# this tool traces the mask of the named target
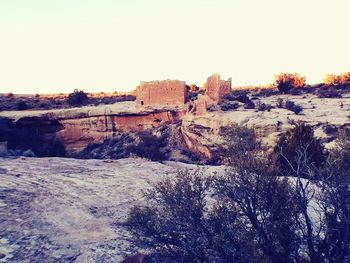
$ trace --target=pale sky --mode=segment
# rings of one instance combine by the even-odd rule
[[[344,0],[0,0],[0,92],[29,93],[49,93],[70,92],[76,88],[90,92],[109,91],[126,91],[134,89],[140,81],[168,79],[184,80],[188,83],[203,84],[208,76],[216,72],[226,78],[232,76],[233,86],[271,83],[276,72],[296,72],[306,76],[308,83],[321,82],[325,73],[338,73],[350,71],[350,37],[349,33],[350,21],[350,0]]]

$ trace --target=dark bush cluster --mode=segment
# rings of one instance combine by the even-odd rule
[[[280,92],[279,91],[275,89],[269,88],[263,88],[265,89],[260,89],[259,91],[254,94],[257,97],[268,97],[276,95]]]
[[[140,157],[149,159],[153,161],[162,161],[168,159],[169,153],[167,149],[165,148],[167,143],[167,136],[165,135],[159,137],[151,133],[151,131],[142,131],[133,135],[124,133],[114,136],[114,137],[105,139],[103,143],[91,143],[83,150],[77,155],[78,158],[82,158],[87,159],[91,158],[96,159],[118,159],[131,157],[132,155]]]
[[[132,95],[109,95],[101,96],[91,97],[87,100],[82,91],[76,91],[70,94],[68,99],[62,94],[57,97],[52,97],[40,96],[38,93],[34,96],[18,96],[20,95],[3,96],[2,97],[0,93],[0,111],[5,110],[12,110],[43,109],[59,109],[88,104],[94,105],[107,104],[111,104],[119,102],[129,101],[133,101],[137,98]]]
[[[220,174],[205,177],[203,170],[191,171],[180,171],[176,177],[167,177],[154,185],[145,195],[147,201],[145,205],[135,207],[131,210],[126,224],[133,235],[133,245],[140,249],[150,251],[149,260],[153,262],[259,262],[269,263],[280,262],[286,263],[299,262],[347,262],[350,256],[350,215],[349,211],[350,203],[350,140],[345,137],[339,139],[335,148],[327,153],[318,140],[314,138],[312,128],[299,123],[279,143],[272,155],[263,149],[257,140],[253,130],[237,126],[228,127],[224,132],[225,139],[230,138],[225,155],[231,168]]]
[[[293,89],[303,88],[305,85],[305,77],[301,76],[296,73],[281,73],[275,76],[275,85],[278,89],[281,92],[285,93]]]
[[[16,103],[16,109],[19,110],[27,110],[29,107],[25,101],[20,101]]]
[[[257,106],[257,110],[260,111],[269,111],[274,108],[273,107],[273,106],[269,104],[266,104],[260,101],[258,101]]]
[[[303,109],[302,106],[301,106],[290,100],[288,100],[284,101],[282,98],[278,98],[277,103],[277,108],[284,108],[289,110],[297,114],[301,113]]]
[[[135,138],[128,134],[124,133],[123,134],[117,135],[111,138],[107,138],[101,143],[90,143],[87,147],[77,154],[76,158],[91,159],[118,159],[130,157],[130,153],[129,149],[130,145],[135,144]]]
[[[250,100],[247,94],[248,94],[248,92],[243,90],[238,90],[234,91],[230,92],[232,93],[227,94],[224,96],[224,100],[233,101],[237,101],[242,103],[246,103],[250,101]]]
[[[237,109],[239,106],[238,102],[245,104],[242,106],[246,109],[254,109],[255,107],[255,103],[249,98],[248,93],[247,91],[241,90],[235,90],[237,91],[233,91],[230,93],[225,95],[223,104],[220,108],[224,111]]]
[[[240,104],[236,102],[226,101],[224,101],[220,106],[222,111],[226,111],[235,110],[239,108],[240,106]]]
[[[149,159],[153,161],[162,161],[168,159],[169,152],[165,150],[165,147],[167,143],[167,136],[163,136],[159,137],[155,135],[154,135],[149,131],[142,131],[137,134],[138,140],[139,141],[134,144],[129,146],[128,151],[129,149],[130,153],[134,154],[140,157]]]
[[[79,106],[87,104],[87,103],[89,99],[87,94],[82,90],[75,89],[74,92],[69,94],[67,99],[67,103],[70,105],[75,106]]]
[[[59,157],[65,157],[66,153],[65,145],[61,139],[54,137],[47,138],[36,128],[24,128],[22,129],[15,130],[9,135],[8,142],[8,147],[9,151],[13,151],[14,155],[23,155],[27,151],[28,156],[32,154],[29,152],[33,152],[33,156],[44,157],[50,157],[54,156]]]
[[[300,161],[300,156],[304,155],[301,157],[306,158],[311,167],[318,169],[325,163],[326,159],[326,153],[324,148],[319,139],[314,138],[314,132],[312,127],[308,126],[302,123],[296,125],[296,127],[282,135],[279,140],[276,147],[275,152],[277,155],[276,162],[280,169],[282,175],[292,176],[296,176],[296,171],[292,170],[297,166]],[[302,170],[298,170],[298,174],[306,178],[311,171],[306,171],[304,175]]]
[[[329,86],[331,87],[322,87],[318,89],[317,90],[316,95],[320,98],[341,98],[342,96],[338,89],[333,86]]]
[[[244,103],[244,106],[242,106],[246,109],[255,109],[255,103],[251,100],[247,101],[249,102]]]
[[[301,113],[303,109],[302,106],[301,106],[290,100],[287,100],[285,103],[285,108],[293,112],[298,115],[300,113]]]

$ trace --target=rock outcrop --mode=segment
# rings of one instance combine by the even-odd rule
[[[107,262],[119,262],[128,256],[138,253],[130,246],[130,234],[126,229],[124,224],[130,208],[143,203],[142,192],[149,188],[151,184],[162,178],[175,175],[178,169],[197,169],[197,166],[171,162],[163,164],[139,159],[130,158],[112,161],[98,160],[82,160],[63,158],[22,158],[15,159],[0,159],[0,256],[0,262],[12,263],[17,262],[74,262],[78,263]],[[204,174],[210,174],[221,171],[222,167],[211,167],[207,166],[202,168]]]
[[[188,150],[200,155],[205,159],[209,159],[213,150],[220,141],[219,132],[221,127],[234,123],[254,127],[264,144],[272,146],[276,143],[280,134],[293,127],[296,122],[303,121],[315,128],[315,134],[327,143],[331,141],[333,135],[329,133],[328,127],[332,127],[335,134],[341,128],[350,127],[350,99],[346,97],[334,99],[322,99],[310,94],[300,96],[280,95],[258,98],[261,102],[275,107],[268,111],[259,111],[255,109],[246,109],[242,107],[236,110],[226,112],[218,110],[211,112],[203,112],[199,115],[195,112],[186,112],[185,107],[135,108],[135,102],[123,102],[110,105],[69,109],[63,110],[41,111],[0,112],[0,142],[8,140],[11,147],[11,138],[27,137],[34,134],[33,140],[37,134],[49,141],[55,138],[62,141],[68,152],[75,152],[81,150],[91,142],[102,142],[106,137],[110,137],[118,133],[138,131],[149,128],[153,128],[176,123],[180,126],[178,141],[184,141]],[[293,112],[284,108],[277,108],[278,99],[291,100],[302,106],[303,110],[298,116]]]
[[[0,113],[0,141],[9,141],[10,146],[12,140],[16,140],[33,135],[43,138],[43,143],[53,138],[61,140],[68,152],[75,152],[81,150],[91,142],[101,142],[107,137],[111,137],[116,133],[129,132],[133,132],[156,127],[166,124],[175,123],[179,121],[184,113],[183,108],[171,107],[167,107],[151,109],[142,109],[136,110],[134,102],[123,102],[110,105],[78,108],[63,110],[39,111],[4,112]]]
[[[182,133],[189,149],[199,153],[207,158],[211,157],[212,150],[216,144],[225,142],[220,141],[219,132],[221,127],[234,123],[255,128],[259,137],[266,146],[274,146],[279,138],[280,134],[292,128],[295,123],[302,121],[314,127],[316,136],[324,141],[327,147],[332,147],[332,138],[341,128],[350,128],[350,98],[330,99],[324,99],[318,98],[311,94],[303,96],[281,95],[261,98],[261,102],[275,106],[275,108],[268,111],[259,111],[255,109],[245,109],[241,108],[237,110],[224,112],[218,111],[210,112],[204,115],[198,115],[188,114],[182,118]],[[303,110],[301,114],[297,115],[292,111],[282,108],[276,108],[278,99],[291,100],[302,106]],[[329,133],[329,127],[333,130]]]

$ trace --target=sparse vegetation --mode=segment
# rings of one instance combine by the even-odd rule
[[[324,83],[328,85],[336,85],[349,84],[350,82],[350,72],[346,72],[339,75],[331,74],[326,74],[324,78]]]
[[[8,96],[6,95],[0,96],[0,111],[11,110],[20,110],[31,109],[35,110],[40,109],[47,109],[45,110],[54,109],[60,109],[69,108],[77,105],[72,105],[68,104],[68,99],[64,94],[60,94],[53,96],[41,96],[37,94],[33,96],[17,96],[13,95]],[[130,95],[120,95],[116,94],[110,95],[106,94],[103,96],[100,94],[103,97],[97,96],[93,96],[89,97],[88,103],[92,105],[96,105],[111,104],[119,102],[130,101],[134,101],[136,96]]]
[[[302,112],[303,109],[302,106],[301,106],[297,104],[294,101],[288,100],[285,103],[285,108],[293,112],[298,115],[298,114]]]
[[[258,101],[257,104],[257,110],[260,111],[270,111],[273,107],[272,105],[263,103],[264,102]]]
[[[138,142],[135,143],[137,144],[130,145],[128,149],[131,153],[136,155],[140,157],[149,159],[153,161],[162,161],[167,159],[168,157],[167,153],[164,148],[166,145],[167,136],[160,137],[156,137],[158,136],[154,135],[149,131],[142,131],[138,133],[137,132]]]
[[[26,102],[24,101],[20,101],[18,102],[17,102],[16,106],[17,110],[24,110],[28,109],[28,106]]]
[[[248,92],[243,90],[237,90],[235,91],[230,92],[232,93],[227,94],[224,96],[224,100],[229,101],[237,101],[243,103],[248,103],[250,100],[247,94],[248,94]]]
[[[317,88],[317,93],[316,93],[319,98],[341,98],[342,96],[340,92],[333,86],[329,86],[331,87],[322,87],[318,89]]]
[[[284,108],[284,100],[282,98],[278,98],[277,103],[276,107],[277,105],[277,108]]]
[[[305,85],[305,77],[298,75],[300,74],[295,73],[291,74],[292,73],[280,73],[275,76],[275,85],[278,89],[281,92],[285,93],[289,91],[294,88],[303,88]]]
[[[75,106],[79,106],[83,105],[87,103],[89,98],[88,97],[86,93],[82,90],[75,89],[74,92],[69,94],[67,99],[67,103],[70,105]]]
[[[224,153],[233,166],[222,175],[218,174],[205,178],[200,170],[194,172],[182,171],[174,178],[164,178],[145,194],[147,201],[145,205],[135,207],[131,210],[127,223],[129,229],[133,235],[133,243],[136,247],[150,251],[149,259],[153,262],[288,262],[346,262],[350,255],[350,225],[348,209],[350,205],[349,196],[350,143],[347,137],[340,138],[337,143],[337,147],[328,153],[313,136],[312,128],[301,123],[284,138],[272,157],[262,149],[252,130],[238,126],[229,128],[225,134],[232,137],[234,147]]]
[[[13,98],[14,96],[15,95],[11,92],[10,92],[6,94],[6,97],[9,98]]]
[[[130,153],[129,149],[130,145],[135,144],[135,138],[127,133],[123,133],[115,136],[112,138],[107,138],[101,143],[91,143],[84,149],[79,153],[78,153],[76,157],[86,159],[118,159],[130,157]]]
[[[275,151],[275,156],[277,156],[276,164],[277,163],[282,174],[295,176],[297,172],[293,169],[298,165],[297,163],[301,161],[300,158],[304,158],[304,161],[308,161],[308,169],[312,168],[316,171],[325,163],[326,159],[326,153],[325,149],[321,143],[319,139],[314,138],[314,132],[312,127],[308,126],[304,123],[297,123],[295,127],[291,130],[282,135],[277,144]],[[307,176],[311,174],[311,171],[305,171],[297,170],[299,175],[306,178]]]
[[[235,102],[228,101],[224,101],[220,106],[222,111],[226,111],[235,110],[239,108],[240,107],[239,103]]]
[[[255,103],[251,100],[250,100],[244,104],[244,109],[255,109]]]

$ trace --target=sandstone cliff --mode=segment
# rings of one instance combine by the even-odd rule
[[[61,139],[68,152],[78,152],[91,142],[99,142],[118,133],[139,131],[145,129],[158,127],[170,124],[179,123],[176,127],[180,132],[176,132],[171,141],[184,141],[187,149],[207,159],[211,158],[211,153],[217,144],[222,143],[219,136],[220,127],[233,123],[254,127],[265,145],[275,145],[279,135],[292,127],[295,122],[303,121],[315,127],[315,134],[330,146],[333,137],[340,128],[346,128],[350,126],[350,101],[349,97],[329,99],[322,99],[310,94],[305,95],[278,95],[256,99],[264,103],[269,104],[276,107],[268,111],[259,111],[255,109],[246,109],[242,107],[232,111],[222,111],[218,110],[206,113],[191,113],[186,111],[185,107],[170,107],[137,109],[134,102],[123,102],[110,105],[59,110],[43,111],[0,112],[0,141],[10,140],[14,138],[28,137],[32,134],[38,134],[48,140],[54,138]],[[297,115],[289,110],[277,107],[278,99],[291,100],[302,106],[303,111]],[[35,136],[33,138],[28,140],[36,140]],[[172,129],[173,125],[168,127]]]
[[[0,141],[9,141],[34,134],[47,140],[53,138],[60,139],[69,152],[73,152],[81,150],[90,142],[101,142],[104,138],[113,136],[116,132],[132,132],[150,128],[154,128],[166,124],[178,122],[183,112],[182,108],[174,107],[168,107],[136,110],[134,102],[122,102],[117,104],[92,107],[94,106],[61,110],[39,111],[0,112]]]

